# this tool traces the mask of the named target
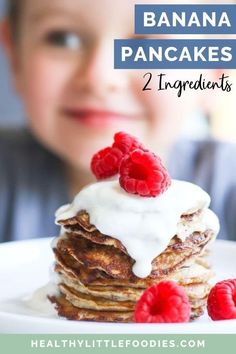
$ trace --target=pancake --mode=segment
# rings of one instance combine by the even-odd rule
[[[49,296],[50,301],[55,304],[59,316],[67,318],[69,320],[87,321],[106,322],[119,322],[123,323],[128,322],[132,322],[133,312],[123,311],[124,312],[116,311],[98,311],[86,309],[82,309],[74,306],[62,295],[60,296]]]
[[[73,306],[71,302],[70,302],[62,295],[58,296],[49,296],[50,301],[55,304],[58,312],[59,316],[67,318],[69,320],[87,321],[106,322],[113,322],[126,323],[133,322],[133,311],[99,311],[87,309],[83,309]],[[204,305],[201,305],[195,308],[191,308],[190,320],[194,320],[203,314],[204,310]]]
[[[146,277],[148,278],[138,278],[131,280],[133,281],[118,279],[110,278],[104,273],[97,270],[90,270],[80,265],[77,265],[73,258],[70,258],[67,263],[68,258],[67,256],[65,261],[57,252],[56,258],[57,260],[55,267],[55,271],[59,273],[64,272],[70,275],[74,278],[81,284],[88,286],[88,285],[95,286],[120,286],[134,288],[146,288],[154,284],[158,281],[167,279],[174,280],[181,284],[190,284],[196,282],[207,281],[213,276],[213,272],[210,269],[198,264],[199,257],[196,258],[195,263],[190,266],[186,264],[176,271],[172,272],[167,276],[158,277],[154,278]]]
[[[97,230],[95,226],[90,224],[89,214],[85,211],[81,211],[74,217],[69,219],[63,220],[59,220],[58,223],[70,234],[76,236],[83,237],[95,243],[101,244],[114,247],[119,249],[128,254],[128,252],[120,241],[114,237],[109,236],[103,234]],[[184,214],[181,216],[180,223],[183,223],[186,227],[190,223],[194,222],[198,219],[201,214],[201,209],[196,211],[189,214]]]
[[[173,259],[170,257],[180,254],[183,259],[183,264],[175,269],[172,264],[167,275],[156,276],[157,272],[145,278],[138,278],[132,272],[132,266],[134,262],[130,256],[115,247],[94,243],[85,238],[68,232],[58,240],[54,250],[56,259],[55,270],[58,274],[58,287],[60,291],[60,296],[49,297],[51,301],[55,303],[59,315],[68,319],[91,321],[118,322],[132,322],[135,305],[146,288],[162,280],[174,280],[183,286],[189,298],[191,309],[191,321],[202,314],[210,288],[208,281],[212,275],[212,271],[200,261],[202,248],[211,238],[211,231],[204,234],[194,233],[184,244],[178,238],[174,237],[165,251],[153,261],[154,266],[158,263],[161,268],[161,263],[168,264],[165,259]],[[190,249],[192,255],[188,257]],[[195,253],[200,254],[196,257]]]
[[[87,295],[74,290],[75,289],[67,287],[63,284],[59,284],[59,288],[62,294],[64,294],[67,300],[71,302],[74,306],[81,308],[96,310],[113,311],[133,311],[134,309],[135,302],[129,301],[113,301],[106,298],[91,296],[93,295]]]
[[[105,285],[89,285],[85,286],[76,276],[57,265],[55,269],[59,274],[59,282],[64,284],[73,289],[79,292],[89,295],[96,296],[109,299],[115,301],[123,301],[127,300],[132,301],[137,301],[142,294],[144,289],[149,286],[143,284],[143,287],[138,288],[130,287],[127,283],[127,286],[122,286],[122,284]],[[187,269],[183,268],[182,270],[183,274],[180,277],[181,270],[173,274],[167,279],[176,281],[183,286],[189,286],[189,290],[188,292],[190,297],[193,297],[190,292],[194,284],[207,284],[207,292],[209,291],[209,287],[207,283],[207,279],[208,281],[213,273],[209,270],[195,264],[191,267]],[[184,283],[184,273],[185,275],[187,270],[188,276]],[[191,276],[191,269],[192,271],[192,279]],[[163,279],[159,279],[160,282]],[[203,296],[201,297],[205,296],[205,292]],[[193,290],[196,291],[196,288]]]
[[[48,297],[56,306],[59,316],[72,320],[96,321],[101,322],[133,322],[133,316],[136,304],[147,288],[164,280],[171,280],[183,287],[188,297],[191,310],[191,320],[195,319],[203,314],[210,288],[209,281],[213,275],[209,265],[205,259],[207,245],[215,239],[216,233],[205,219],[211,214],[205,212],[208,207],[206,198],[206,204],[198,203],[198,194],[194,194],[196,198],[191,208],[191,199],[188,208],[184,207],[182,215],[178,213],[174,223],[173,234],[163,236],[163,240],[168,240],[160,253],[154,258],[150,258],[151,270],[148,276],[141,278],[134,273],[135,259],[129,255],[129,243],[124,242],[126,247],[121,242],[123,230],[119,229],[121,234],[120,239],[111,231],[109,235],[101,233],[90,221],[90,214],[85,210],[76,209],[76,202],[70,206],[64,206],[57,215],[63,215],[65,218],[57,218],[57,223],[61,225],[63,233],[53,245],[53,251],[55,255],[55,265],[54,270],[57,274],[57,286],[59,294]],[[142,230],[145,237],[155,224],[155,220],[151,218],[151,224],[142,223],[147,214],[143,214],[143,203],[137,213],[141,216]],[[125,215],[127,231],[130,230],[127,221],[135,225],[131,240],[139,242],[135,235],[139,230],[134,222],[135,218],[128,219]],[[166,233],[169,223],[158,229],[153,229],[159,231],[157,239],[162,244],[162,233]],[[110,219],[122,225],[122,218],[119,219],[119,213],[116,208]],[[103,216],[103,222],[109,224],[110,218],[106,219],[108,211]],[[96,209],[98,204],[94,204],[94,195],[90,194],[92,204]],[[141,258],[145,257],[145,243],[143,243]],[[119,192],[119,185],[115,184],[115,193]],[[106,196],[109,205],[110,200],[109,192]],[[170,218],[165,219],[165,214],[161,214],[164,219],[172,222]],[[136,210],[136,202],[130,206]],[[103,208],[103,204],[100,204],[101,210],[95,210],[100,212]],[[168,203],[164,211],[168,212]],[[128,197],[121,192],[124,198]],[[103,194],[99,192],[99,197]]]
[[[76,307],[95,310],[114,311],[133,311],[135,307],[136,302],[142,294],[142,292],[137,295],[135,301],[125,300],[113,300],[106,298],[99,296],[95,296],[91,294],[85,294],[78,291],[73,287],[70,287],[62,283],[61,282],[58,286],[62,294],[64,294],[67,300],[69,301]],[[204,300],[209,292],[210,288],[208,284],[201,284],[196,284],[189,286],[185,286],[184,288],[189,298],[190,302],[194,304],[193,308],[194,307],[199,307],[199,300],[201,304]],[[137,290],[135,290],[134,295]]]
[[[57,251],[64,259],[73,258],[76,262],[75,264],[81,265],[91,270],[95,269],[105,273],[112,278],[133,280],[137,277],[132,273],[132,268],[134,261],[130,256],[112,246],[107,246],[100,244],[94,243],[82,237],[74,236],[74,234],[67,234],[67,238],[63,237],[57,244]],[[208,229],[205,233],[195,232],[187,238],[185,242],[180,241],[177,237],[174,237],[166,250],[152,261],[152,271],[150,275],[151,278],[156,278],[162,276],[166,276],[178,268],[194,256],[199,255],[203,250],[205,245],[210,241],[213,236],[213,232]]]
[[[143,293],[144,288],[134,288],[122,286],[85,286],[76,280],[78,279],[69,276],[62,271],[59,277],[60,282],[75,290],[84,294],[91,295],[91,296],[100,297],[114,301],[137,301]]]

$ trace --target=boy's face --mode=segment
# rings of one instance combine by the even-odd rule
[[[38,1],[24,0],[20,27],[21,33],[14,60],[16,82],[17,88],[25,103],[26,110],[31,127],[39,139],[51,149],[74,166],[87,169],[92,154],[101,148],[111,143],[113,133],[122,130],[134,134],[155,151],[161,152],[169,146],[180,129],[181,123],[195,108],[196,92],[190,91],[179,99],[175,90],[157,92],[155,88],[158,71],[153,72],[153,91],[142,91],[145,82],[143,76],[146,71],[128,70],[113,70],[113,42],[115,38],[134,38],[134,4],[139,1],[129,0],[112,1],[108,0],[42,0]],[[168,80],[173,81],[177,79],[194,79],[194,75],[199,76],[198,71],[194,74],[189,71],[170,71],[166,72]]]

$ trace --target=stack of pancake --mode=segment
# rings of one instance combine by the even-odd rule
[[[81,210],[73,217],[57,221],[62,227],[62,233],[53,246],[55,257],[55,271],[58,275],[58,284],[59,294],[49,297],[52,303],[56,304],[56,308],[60,316],[73,320],[84,320],[114,322],[132,322],[135,305],[146,288],[163,280],[173,280],[184,287],[188,295],[191,306],[191,320],[202,315],[210,288],[208,281],[212,276],[212,272],[204,258],[205,249],[209,242],[215,238],[216,232],[210,229],[203,231],[194,230],[187,238],[174,235],[166,249],[152,261],[152,272],[147,278],[139,278],[133,273],[132,268],[135,262],[130,256],[122,243],[114,237],[102,234],[90,222],[90,217],[86,211]],[[182,230],[194,226],[201,215],[202,210],[197,210],[188,214],[183,214],[179,222],[183,226]]]

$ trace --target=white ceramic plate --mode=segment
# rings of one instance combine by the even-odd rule
[[[1,286],[0,295],[0,333],[118,333],[216,333],[236,333],[236,320],[220,321],[211,321],[206,314],[196,321],[191,323],[183,324],[128,324],[85,322],[68,321],[64,319],[60,319],[56,316],[43,314],[36,310],[32,310],[24,300],[25,296],[33,292],[38,288],[46,284],[49,280],[49,270],[53,262],[53,256],[50,245],[51,239],[40,239],[0,244],[0,282]],[[216,241],[212,246],[212,251],[210,256],[210,260],[217,276],[214,278],[214,282],[224,279],[236,278],[236,242],[222,241]]]

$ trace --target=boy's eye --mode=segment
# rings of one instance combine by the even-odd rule
[[[74,32],[65,31],[57,30],[59,31],[54,31],[49,33],[46,37],[46,39],[47,43],[54,46],[63,47],[70,49],[75,50],[79,49],[81,45],[81,41],[79,35]]]

